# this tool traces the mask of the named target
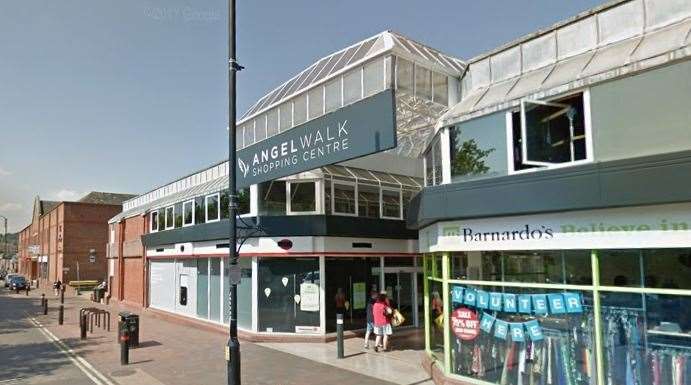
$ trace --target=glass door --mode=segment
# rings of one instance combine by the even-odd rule
[[[387,292],[388,297],[392,303],[392,307],[397,308],[405,318],[405,322],[400,326],[413,326],[415,321],[415,313],[417,310],[417,306],[414,306],[415,302],[415,292],[413,287],[414,273],[408,272],[402,272],[388,272],[384,274],[384,286]]]

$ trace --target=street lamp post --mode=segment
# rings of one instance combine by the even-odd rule
[[[228,0],[228,45],[229,85],[228,94],[229,120],[228,124],[229,144],[228,174],[229,178],[229,257],[229,275],[228,280],[230,285],[229,302],[230,317],[229,326],[229,337],[226,349],[227,371],[227,385],[241,385],[240,366],[240,345],[237,336],[237,286],[240,277],[239,273],[237,242],[237,214],[238,202],[236,176],[236,72],[243,68],[236,61],[236,25],[235,12],[236,0]]]

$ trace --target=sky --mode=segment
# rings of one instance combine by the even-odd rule
[[[227,0],[60,0],[4,0],[0,14],[0,214],[9,218],[9,232],[19,231],[30,222],[33,200],[36,195],[46,200],[77,200],[91,190],[139,194],[227,157]],[[441,0],[437,1],[391,0],[291,0],[237,0],[238,61],[247,68],[238,74],[238,117],[260,97],[322,57],[385,30],[391,30],[465,60],[599,4],[603,0]]]

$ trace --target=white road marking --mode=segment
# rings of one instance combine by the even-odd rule
[[[78,355],[71,348],[65,344],[33,317],[29,317],[29,320],[38,327],[39,331],[59,349],[63,353],[71,360],[74,365],[78,368],[90,379],[97,385],[116,385],[96,369],[84,359]]]

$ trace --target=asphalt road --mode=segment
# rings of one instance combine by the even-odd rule
[[[75,363],[68,353],[60,349],[40,327],[31,320],[31,314],[36,314],[40,311],[39,300],[26,297],[24,293],[17,295],[4,288],[4,282],[0,281],[0,385],[89,385],[98,384],[98,380],[94,381],[77,366],[79,362]]]

